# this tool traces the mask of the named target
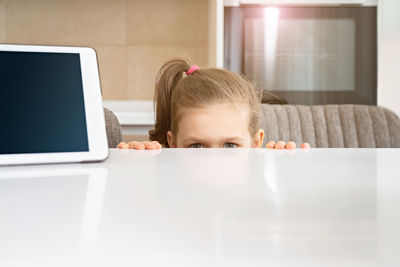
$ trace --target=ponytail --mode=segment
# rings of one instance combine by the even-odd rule
[[[176,86],[183,76],[183,73],[187,71],[190,67],[190,64],[186,61],[182,59],[172,59],[164,64],[161,68],[157,75],[155,89],[155,93],[154,98],[156,119],[155,124],[155,128],[149,131],[150,140],[158,142],[165,147],[169,147],[167,139],[167,133],[171,128],[171,102],[172,94]]]

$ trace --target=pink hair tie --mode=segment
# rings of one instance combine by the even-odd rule
[[[193,66],[189,68],[189,70],[185,73],[188,75],[190,75],[195,71],[199,69],[199,66],[195,65],[193,65]]]

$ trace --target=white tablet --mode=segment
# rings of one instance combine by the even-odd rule
[[[0,165],[81,162],[101,161],[108,157],[108,149],[103,110],[96,53],[92,48],[82,47],[42,46],[18,45],[0,45]]]

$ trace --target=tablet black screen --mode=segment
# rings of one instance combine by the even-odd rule
[[[0,154],[35,153],[58,152],[79,152],[89,151],[84,103],[80,58],[79,54],[71,53],[14,52],[0,51]]]

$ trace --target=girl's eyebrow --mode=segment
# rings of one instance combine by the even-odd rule
[[[187,137],[183,139],[183,143],[191,141],[189,142],[205,142],[205,140],[200,139],[196,137],[192,137],[191,136]],[[229,141],[241,141],[244,139],[241,137],[236,136],[232,137],[228,137],[223,139],[224,142]]]
[[[233,141],[231,140],[239,141],[244,139],[240,137],[227,137],[229,138],[225,138],[224,141]]]
[[[205,141],[196,137],[192,137],[190,136],[183,139],[184,144],[186,142],[190,142],[188,141],[193,142],[201,142]]]

